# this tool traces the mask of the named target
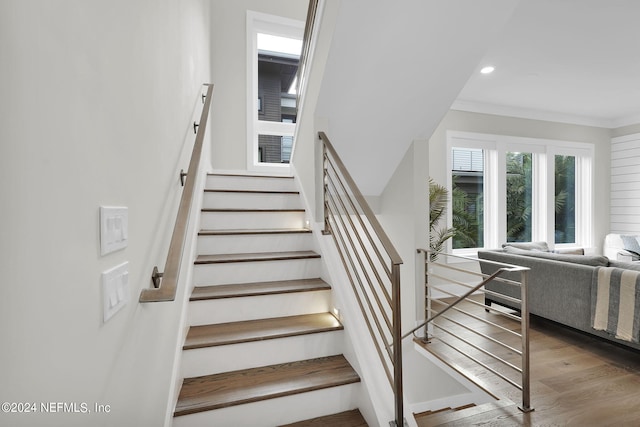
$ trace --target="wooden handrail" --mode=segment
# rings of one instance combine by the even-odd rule
[[[213,84],[205,84],[207,92],[203,99],[204,103],[196,135],[195,142],[176,219],[165,264],[165,269],[163,273],[157,274],[157,267],[154,267],[154,274],[152,278],[156,284],[156,277],[160,276],[159,286],[154,288],[146,288],[142,290],[139,299],[140,303],[168,301],[173,301],[176,295],[181,263],[187,236],[187,232],[191,208],[193,201],[198,171],[200,165],[211,101],[213,90]]]

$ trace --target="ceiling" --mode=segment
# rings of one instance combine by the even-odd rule
[[[495,42],[491,44],[475,72],[459,94],[452,108],[456,109],[614,128],[640,122],[640,26],[637,21],[640,16],[640,0],[521,0],[518,6]],[[488,75],[479,74],[479,69],[488,64],[495,66],[495,71]]]
[[[324,13],[321,32],[330,33],[328,50],[314,115],[328,125],[323,128],[364,195],[380,195],[414,140],[426,140],[433,133],[493,41],[509,19],[518,1],[512,0],[344,0],[340,2],[326,2],[325,8],[337,11],[332,26]],[[314,61],[315,70],[321,67]]]

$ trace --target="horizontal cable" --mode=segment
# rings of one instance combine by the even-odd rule
[[[522,373],[522,369],[519,367],[507,361],[474,343],[468,340],[461,337],[450,330],[441,325],[435,324],[433,325],[438,328],[444,332],[454,337],[464,343],[470,346],[488,356],[519,373],[520,374]]]
[[[521,356],[522,352],[512,347],[507,344],[480,332],[453,319],[445,315],[441,316],[441,317],[481,337],[503,347],[504,348],[517,354]]]
[[[347,199],[353,210],[354,215],[356,216],[371,246],[375,252],[381,265],[382,265],[390,279],[391,275],[391,270],[387,265],[387,263],[378,249],[378,245],[374,242],[368,227],[367,227],[362,219],[362,216],[356,206],[352,197],[350,197],[344,184],[341,180],[337,170],[336,170],[334,165],[327,156],[328,162],[332,169],[337,180],[344,192],[344,195]],[[331,176],[331,174],[327,173],[327,177],[329,182],[333,188],[336,195],[342,199],[339,194],[338,189]],[[348,213],[348,209],[344,208],[346,213]]]
[[[371,292],[373,295],[384,320],[389,331],[392,329],[392,324],[384,309],[377,292],[370,286]],[[352,250],[356,252],[356,257],[361,269],[366,277],[367,283],[371,283],[370,277],[366,272],[361,259],[358,255],[355,245],[349,233],[345,232],[346,237],[350,244]],[[365,291],[365,287],[361,280],[359,275],[357,275],[359,285],[364,296],[371,313],[375,313],[375,312],[367,292]],[[353,257],[347,254],[351,253],[345,243],[344,250],[345,248],[345,256],[347,256],[353,269],[356,274],[358,270],[353,262]],[[334,223],[338,225],[335,219],[334,211],[330,209],[329,212]],[[343,229],[346,228],[341,216],[338,216]],[[377,326],[381,336],[384,336],[381,326]],[[335,201],[329,196],[329,201],[335,205]],[[378,317],[374,315],[373,317],[375,322],[378,323]],[[342,233],[340,235],[343,242]]]
[[[362,313],[370,335],[373,341],[376,351],[385,371],[388,381],[393,388],[393,378],[383,354],[375,333],[371,324],[369,316],[365,315],[366,311],[363,304],[351,273],[351,269],[348,268],[346,260],[342,253],[341,244],[339,244],[338,239],[339,238],[344,246],[345,242],[339,233],[336,237],[336,233],[331,233],[332,237],[340,255],[341,260],[350,282],[354,295]],[[389,358],[393,360],[392,356],[388,349],[385,347]],[[333,213],[329,211],[330,216]]]
[[[345,214],[344,214],[349,222],[353,231],[349,236],[352,234],[355,235],[360,245],[361,251],[357,251],[354,245],[354,252],[358,253],[363,252],[377,280],[377,282],[385,297],[388,304],[391,305],[391,297],[382,280],[368,252],[364,248],[364,244],[357,229],[356,229],[351,217],[343,203],[342,198],[338,197],[340,204],[344,210]],[[327,197],[332,200],[338,214],[340,214],[337,203],[335,202],[335,198],[329,190],[327,193]],[[387,279],[391,279],[390,270],[381,259],[380,263],[387,273]],[[329,177],[330,184],[333,185],[331,178]],[[348,228],[344,227],[346,233],[348,232]],[[368,275],[366,279],[370,282]],[[358,214],[358,218],[361,220]]]
[[[469,359],[485,368],[520,390],[522,390],[522,386],[516,382],[507,377],[503,374],[474,357],[464,352],[451,344],[440,338],[438,341],[459,353],[463,355]],[[447,331],[442,330],[446,333]]]
[[[519,333],[514,331],[495,323],[468,312],[456,306],[451,309],[460,313],[475,319],[491,326],[499,329],[505,332],[510,333],[519,338],[523,336]],[[438,300],[432,300],[432,303],[438,303],[445,304]],[[519,324],[521,319],[515,316],[509,315],[515,317],[515,319]]]
[[[341,160],[333,146],[324,132],[319,132],[318,136],[323,141],[327,151],[334,160],[333,162],[340,171],[348,186],[351,190],[376,234],[379,238],[381,243],[391,260],[391,264],[402,264],[403,262],[397,251],[382,227],[368,204]]]

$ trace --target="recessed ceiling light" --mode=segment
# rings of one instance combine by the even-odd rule
[[[483,74],[488,74],[492,73],[495,69],[495,67],[493,66],[485,66],[479,71]]]

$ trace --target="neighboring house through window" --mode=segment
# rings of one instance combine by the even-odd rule
[[[248,170],[264,170],[275,167],[288,167],[292,150],[296,119],[296,76],[300,60],[304,23],[286,18],[248,11],[247,16],[248,60],[247,138]]]

